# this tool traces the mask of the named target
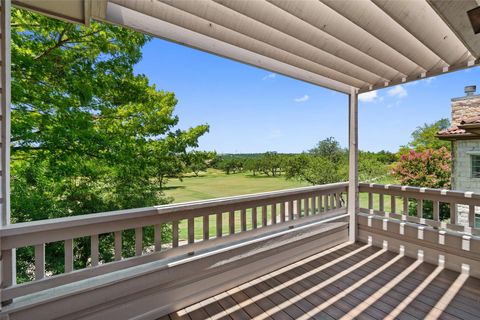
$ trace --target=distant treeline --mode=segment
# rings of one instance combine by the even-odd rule
[[[258,153],[252,154],[225,154],[217,155],[215,159],[211,162],[211,166],[221,170],[228,174],[234,174],[244,172],[249,172],[253,175],[276,176],[282,175],[289,179],[295,179],[305,181],[314,184],[320,184],[344,181],[348,179],[348,150],[342,147],[333,137],[321,141],[311,150],[298,154],[289,154],[273,152]],[[360,179],[364,181],[383,176],[387,174],[389,165],[397,160],[396,154],[387,151],[373,152],[368,152],[360,151],[359,156],[359,171]]]

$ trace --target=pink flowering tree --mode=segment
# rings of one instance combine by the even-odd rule
[[[402,154],[399,160],[393,168],[392,174],[399,179],[402,185],[406,185],[422,187],[439,188],[450,188],[451,172],[451,156],[450,151],[443,147],[439,149],[426,149],[422,151],[409,150],[409,152]]]
[[[450,188],[451,170],[451,153],[444,146],[439,149],[425,149],[421,151],[410,150],[400,156],[400,158],[393,168],[392,174],[397,177],[402,185],[407,185],[411,186],[437,188]],[[430,201],[424,201],[423,211],[425,218],[433,219],[433,203]],[[440,219],[442,220],[450,218],[450,205],[446,203],[440,203]],[[416,215],[417,201],[412,198],[409,202],[409,215]]]

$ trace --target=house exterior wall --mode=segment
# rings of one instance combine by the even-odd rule
[[[452,152],[454,164],[453,163],[452,182],[452,188],[456,190],[478,192],[480,192],[480,178],[472,178],[471,157],[472,153],[476,153],[480,154],[480,140],[458,140],[453,143],[453,146]]]

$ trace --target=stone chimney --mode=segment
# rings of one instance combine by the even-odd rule
[[[451,99],[452,113],[452,127],[458,126],[463,119],[471,117],[480,115],[480,94],[476,94],[476,86],[472,85],[465,87],[465,91],[466,95],[462,97],[456,98]]]

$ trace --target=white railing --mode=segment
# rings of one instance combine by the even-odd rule
[[[345,195],[348,183],[333,184],[193,202],[158,206],[146,208],[126,210],[15,224],[0,229],[4,283],[12,283],[16,275],[11,253],[19,248],[34,247],[35,257],[30,270],[35,278],[31,281],[2,288],[1,299],[3,303],[7,303],[13,299],[43,290],[161,259],[194,254],[196,250],[201,250],[221,244],[233,242],[267,233],[294,227],[301,224],[334,217],[346,215]],[[63,241],[64,273],[52,276],[45,266],[45,249],[49,244]],[[90,257],[83,263],[89,266],[79,270],[74,270],[75,261],[74,246],[76,239],[89,237],[90,247]],[[134,257],[122,257],[122,247],[127,229],[134,233]],[[153,242],[146,243],[143,236],[148,227],[153,233]],[[106,252],[115,258],[110,263],[101,255]],[[102,237],[110,235],[111,243],[102,242]],[[99,250],[100,242],[104,246]]]
[[[480,229],[478,228],[477,214],[480,210],[480,194],[469,192],[405,186],[361,183],[359,186],[360,193],[366,193],[368,198],[367,202],[360,205],[360,212],[429,226],[434,228],[466,233],[480,236]]]

